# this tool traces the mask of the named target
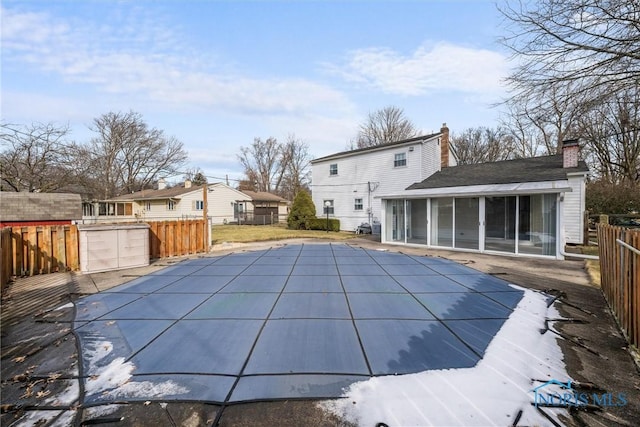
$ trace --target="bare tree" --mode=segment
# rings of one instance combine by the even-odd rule
[[[616,92],[607,97],[599,99],[580,119],[579,123],[581,135],[585,143],[584,150],[593,170],[595,176],[607,182],[615,184],[626,182],[640,182],[640,89]]]
[[[201,168],[197,167],[192,168],[188,168],[184,175],[182,179],[191,181],[192,185],[196,186],[200,186],[206,184],[208,180]]]
[[[53,124],[35,123],[29,126],[1,124],[0,142],[3,147],[0,157],[0,188],[4,191],[54,192],[68,189],[75,181],[76,163],[74,159],[77,148],[75,144],[66,140],[69,130],[67,126],[57,126]]]
[[[511,158],[513,154],[513,137],[509,135],[505,129],[499,127],[495,128],[478,127],[476,128],[468,128],[459,135],[453,134],[451,140],[458,158],[458,164],[472,164],[505,160]]]
[[[271,137],[264,141],[259,138],[255,138],[253,144],[248,147],[241,147],[238,158],[244,169],[245,178],[239,183],[239,189],[273,192],[291,201],[299,190],[308,187],[309,175],[309,165],[310,157],[307,144],[292,134],[287,137],[287,141],[283,144],[278,142],[276,138]]]
[[[168,137],[160,130],[148,126],[139,113],[131,111],[127,113],[118,113],[110,112],[94,119],[92,130],[98,134],[91,142],[88,152],[94,173],[92,177],[100,197],[106,198],[136,191],[146,188],[163,176],[172,175],[187,161],[187,153],[183,148],[183,144],[173,137]]]
[[[417,136],[419,132],[411,121],[405,117],[403,109],[393,106],[389,106],[369,114],[366,121],[361,125],[355,143],[358,149],[411,138]]]
[[[510,130],[514,140],[515,155],[519,157],[531,157],[537,155],[550,155],[559,153],[564,140],[576,137],[576,122],[584,107],[573,94],[571,83],[563,86],[557,86],[524,95],[514,96],[505,103],[509,109],[504,126]]]
[[[270,137],[264,141],[259,138],[254,138],[253,144],[248,147],[240,147],[240,153],[237,157],[244,169],[244,172],[248,182],[253,184],[254,191],[263,191],[272,192],[277,190],[280,186],[285,174],[287,165],[285,160],[283,163],[283,148],[276,138]]]
[[[293,200],[299,191],[309,189],[310,173],[309,167],[311,158],[308,145],[304,141],[297,138],[292,134],[287,137],[287,140],[283,147],[283,162],[286,162],[286,169],[284,179],[278,193],[287,200]]]
[[[514,0],[506,2],[499,8],[506,19],[508,33],[503,39],[503,44],[512,50],[519,60],[516,69],[509,80],[521,94],[573,81],[577,92],[593,92],[594,88],[601,92],[609,93],[622,89],[637,87],[640,81],[640,4],[637,0],[541,0],[534,2]]]

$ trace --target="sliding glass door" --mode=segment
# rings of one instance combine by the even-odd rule
[[[479,197],[472,198],[455,198],[455,232],[454,247],[468,249],[479,249]]]
[[[519,210],[518,249],[519,253],[539,255],[556,255],[556,210],[557,196],[554,194],[538,194],[540,195],[519,196]]]
[[[447,198],[440,198],[432,199],[431,204],[431,245],[435,246],[452,247],[453,245],[453,200],[452,196]]]
[[[515,253],[516,245],[516,238],[515,234],[516,226],[516,196],[510,196],[508,197],[485,197],[485,250]]]
[[[405,238],[405,223],[404,200],[388,200],[386,208],[386,240],[391,241],[399,241],[404,242]]]

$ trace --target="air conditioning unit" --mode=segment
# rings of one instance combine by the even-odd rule
[[[413,152],[414,151],[414,147],[412,146],[410,147],[409,148],[409,152]]]

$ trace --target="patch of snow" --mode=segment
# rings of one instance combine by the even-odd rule
[[[121,405],[113,404],[109,404],[107,405],[103,405],[99,406],[89,407],[85,409],[85,414],[88,420],[89,419],[103,417],[103,416],[111,414],[117,411]]]
[[[128,382],[114,389],[107,392],[103,393],[103,397],[118,398],[159,398],[189,393],[189,389],[178,384],[171,380],[167,380],[159,383],[155,383],[150,381],[142,381],[138,382],[134,381]]]
[[[533,407],[534,395],[533,389],[551,379],[565,382],[568,378],[562,355],[554,334],[550,333],[541,334],[546,318],[558,318],[559,314],[553,307],[547,308],[545,295],[526,289],[518,288],[524,290],[524,296],[516,308],[490,343],[482,359],[473,368],[434,370],[407,375],[374,377],[368,380],[354,383],[346,389],[342,399],[322,402],[321,407],[357,425],[375,425],[380,422],[389,425],[436,425],[461,426],[512,425],[519,410],[523,410],[518,425],[548,425],[548,420]],[[564,409],[543,408],[545,412],[556,419],[559,413],[567,414]]]
[[[85,343],[83,350],[83,355],[88,364],[86,372],[90,375],[96,375],[101,368],[97,363],[104,359],[113,351],[113,345],[111,342],[104,340],[95,340],[97,341]]]
[[[55,311],[62,310],[68,308],[73,308],[74,306],[75,305],[71,302],[68,303],[63,305],[56,308],[50,311]]]
[[[79,396],[80,392],[78,380],[63,380],[67,385],[64,391],[50,397],[45,401],[46,405],[57,406],[70,406],[79,401]]]
[[[135,368],[132,362],[125,362],[124,357],[118,357],[105,366],[99,367],[97,369],[85,382],[85,390],[88,395],[96,394],[103,391],[116,388],[123,385],[129,381]]]
[[[49,427],[71,427],[75,425],[74,420],[75,422],[76,410],[69,410],[68,411],[64,411],[61,415],[50,424]]]
[[[46,410],[35,410],[33,411],[25,411],[23,416],[16,423],[12,424],[12,427],[30,427],[44,425],[51,427],[72,427],[74,424],[74,418],[77,412],[73,410],[58,411]]]
[[[178,395],[188,393],[188,389],[170,380],[158,383],[147,381],[136,382],[131,380],[136,366],[131,362],[125,362],[125,357],[116,357],[107,364],[100,363],[112,353],[114,347],[111,342],[99,339],[86,345],[84,357],[87,362],[87,369],[88,377],[85,382],[85,392],[88,396],[100,393],[103,398],[157,398],[172,395]]]

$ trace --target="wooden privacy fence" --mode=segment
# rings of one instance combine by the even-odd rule
[[[62,226],[43,226],[9,227],[0,229],[0,244],[1,257],[0,274],[0,285],[4,286],[12,276],[30,276],[55,272],[79,269],[79,236],[77,227],[72,224]],[[202,253],[208,251],[207,236],[207,221],[201,220],[188,220],[147,222],[150,226],[149,241],[151,259]]]
[[[152,259],[193,254],[205,252],[209,249],[206,241],[208,235],[207,231],[208,221],[201,219],[199,220],[171,221],[161,221],[147,222],[150,226],[150,256]]]
[[[605,297],[629,343],[636,346],[640,345],[640,230],[629,229],[603,224],[599,224],[597,228],[602,289]]]
[[[34,226],[2,228],[2,285],[6,283],[11,276],[30,276],[68,270],[75,270],[79,269],[78,244],[78,234],[76,225],[66,225],[62,226]]]

